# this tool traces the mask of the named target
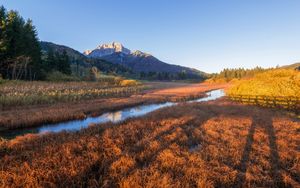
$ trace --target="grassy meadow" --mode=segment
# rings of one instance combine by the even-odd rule
[[[235,83],[233,87],[226,92],[230,95],[252,95],[275,96],[300,97],[300,72],[296,70],[290,69],[276,69],[274,70],[270,70],[263,73],[256,74],[253,78],[249,79],[241,80]]]
[[[227,90],[227,95],[233,100],[248,104],[261,105],[261,106],[277,108],[282,108],[291,110],[295,112],[299,115],[300,111],[300,72],[296,70],[292,69],[275,69],[273,70],[269,70],[262,73],[258,73],[252,78],[239,80],[234,82],[233,86]]]

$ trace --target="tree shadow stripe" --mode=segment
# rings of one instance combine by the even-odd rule
[[[270,150],[269,161],[271,168],[271,174],[273,182],[273,186],[278,187],[285,187],[288,185],[284,184],[282,176],[280,172],[281,167],[277,144],[276,141],[276,137],[272,119],[272,117],[267,114],[265,118],[266,120],[263,122],[261,122],[258,115],[252,117],[252,123],[249,129],[244,150],[242,155],[240,164],[237,168],[239,171],[238,175],[237,175],[235,183],[235,187],[243,187],[243,185],[246,181],[246,174],[249,163],[251,150],[252,150],[252,146],[254,141],[254,136],[256,128],[259,127],[263,128],[268,137],[269,145]]]

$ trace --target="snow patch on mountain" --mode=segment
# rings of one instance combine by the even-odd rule
[[[87,56],[90,57],[97,58],[109,55],[120,52],[127,55],[131,53],[131,51],[123,46],[121,43],[117,42],[113,42],[109,44],[103,44],[98,46],[96,49],[92,50],[87,50],[83,53]]]

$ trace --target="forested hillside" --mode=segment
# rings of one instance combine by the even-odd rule
[[[88,74],[92,67],[97,67],[100,72],[107,74],[118,75],[123,76],[127,76],[129,77],[134,75],[133,71],[129,68],[118,64],[114,64],[108,61],[100,59],[95,59],[89,58],[85,56],[79,52],[69,47],[62,45],[57,44],[50,42],[41,41],[40,44],[44,58],[47,59],[48,56],[52,54],[63,54],[65,53],[69,58],[69,63],[71,66],[72,74],[81,78],[85,77]]]

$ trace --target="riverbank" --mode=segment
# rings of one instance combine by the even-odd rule
[[[198,98],[204,95],[204,92],[211,90],[223,88],[227,88],[229,84],[208,84],[204,83],[200,84],[192,84],[168,82],[149,82],[143,84],[149,89],[141,91],[137,94],[133,94],[127,97],[113,98],[115,97],[100,99],[102,98],[81,101],[77,102],[73,102],[43,105],[34,105],[22,106],[0,111],[0,130],[14,129],[28,127],[32,127],[46,123],[53,123],[77,119],[83,119],[90,115],[96,116],[108,111],[112,111],[144,104],[159,103],[169,101],[177,101]]]
[[[159,109],[180,104],[183,102],[162,102],[164,103],[148,104],[140,105],[129,108],[119,109],[121,110],[107,112],[98,116],[91,117],[90,116],[82,120],[73,120],[55,123],[47,124],[43,124],[35,127],[31,127],[19,129],[0,131],[0,138],[9,139],[14,139],[14,138],[28,134],[41,134],[49,132],[75,131],[78,131],[82,129],[92,125],[101,124],[109,122],[116,123],[127,120],[127,119],[140,117]],[[190,103],[210,101],[215,100],[224,96],[226,96],[222,88],[217,90],[213,90],[205,93],[205,97],[198,98],[185,101],[184,102]]]
[[[70,132],[52,133],[41,136],[35,135],[29,135],[0,143],[0,186],[8,187],[21,186],[36,186],[47,187],[51,186],[102,187],[205,187],[295,187],[300,186],[299,176],[300,172],[299,132],[300,128],[299,120],[291,118],[280,111],[253,106],[243,105],[222,99],[217,101],[197,103],[185,103],[156,111],[140,118],[130,119],[116,125],[109,123],[89,127],[78,132]]]

